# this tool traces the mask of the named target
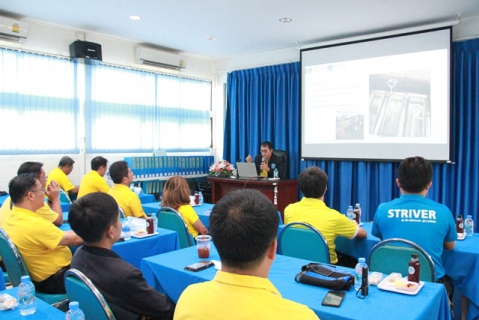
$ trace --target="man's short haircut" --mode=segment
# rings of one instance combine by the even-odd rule
[[[401,188],[405,191],[411,193],[419,193],[426,189],[427,185],[431,182],[433,174],[432,166],[430,162],[422,157],[417,156],[415,157],[410,157],[403,160],[400,164],[398,168],[398,178]]]
[[[99,156],[97,156],[91,160],[91,169],[95,171],[99,171],[97,170],[104,166],[106,167],[108,162],[108,160],[103,157]]]
[[[11,200],[13,204],[21,203],[26,194],[30,191],[34,189],[36,185],[37,179],[34,173],[24,173],[18,175],[12,179],[9,183],[9,193]]]
[[[117,203],[113,197],[105,193],[97,192],[85,195],[71,204],[69,211],[68,221],[70,224],[72,230],[82,238],[85,243],[96,243],[100,241],[105,233],[111,225],[114,225],[119,217],[119,208]]]
[[[65,156],[61,158],[59,162],[59,167],[72,166],[75,162],[72,158],[68,156]]]
[[[264,258],[271,243],[276,239],[279,222],[278,211],[268,198],[257,190],[249,189],[244,189],[230,193],[221,199],[213,208],[210,217],[210,232],[212,239],[222,261],[225,265],[244,270],[247,270],[260,265]]]
[[[43,165],[43,163],[37,162],[25,162],[18,168],[17,175],[23,174],[26,173],[32,173],[37,177],[35,178],[39,179],[41,173],[41,169]]]
[[[273,146],[271,142],[269,141],[265,141],[261,143],[261,147],[266,147],[271,150],[272,148],[273,150]]]
[[[128,177],[128,165],[126,161],[116,161],[118,162],[114,162],[109,168],[109,172],[111,178],[115,184],[121,184],[122,180],[124,177]]]
[[[310,198],[319,198],[323,196],[326,190],[328,181],[328,177],[326,173],[321,169],[315,166],[311,166],[299,174],[298,181],[298,185],[301,191],[305,197]]]

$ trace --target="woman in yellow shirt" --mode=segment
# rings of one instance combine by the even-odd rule
[[[188,231],[195,239],[198,234],[204,234],[209,233],[190,204],[190,190],[186,179],[180,176],[172,176],[166,183],[163,190],[162,201],[161,205],[172,208],[178,211],[187,224]]]

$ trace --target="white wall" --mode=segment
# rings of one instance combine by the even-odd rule
[[[212,96],[214,124],[213,141],[213,153],[216,159],[221,159],[223,151],[224,119],[225,115],[224,102],[224,88],[227,78],[227,73],[235,70],[246,69],[299,61],[299,51],[291,47],[278,50],[265,52],[234,58],[214,61],[188,56],[188,64],[186,69],[183,73],[171,72],[166,73],[178,74],[213,81]],[[76,30],[35,23],[30,23],[30,32],[28,40],[21,48],[28,50],[58,55],[69,56],[69,45],[77,39]],[[103,61],[108,63],[158,71],[158,69],[138,66],[134,62],[134,51],[136,43],[106,36],[87,32],[83,40],[102,44]],[[44,163],[44,168],[47,173],[56,166],[62,155],[35,155],[31,156],[0,156],[0,190],[8,191],[8,181],[15,175],[19,165],[26,161],[39,161]],[[453,27],[453,40],[459,40],[479,36],[479,16],[463,19],[460,24]],[[71,175],[72,183],[79,184],[84,173],[90,171],[90,160],[97,155],[69,155],[76,161],[74,170]],[[111,163],[124,158],[124,154],[103,154]],[[15,45],[0,42],[6,46],[15,47]]]

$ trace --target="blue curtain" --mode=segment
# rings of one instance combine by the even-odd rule
[[[271,141],[275,149],[288,151],[289,164],[289,176],[296,177],[299,171],[299,95],[300,71],[299,62],[287,64],[237,71],[228,74],[227,85],[228,95],[224,139],[224,159],[234,163],[239,159],[243,161],[250,154],[254,156],[259,154],[261,141]]]
[[[295,63],[233,72],[228,75],[228,106],[225,129],[224,154],[226,159],[244,158],[247,153],[256,154],[261,140],[272,139],[277,149],[287,149],[291,158],[290,177],[297,177],[300,171],[310,166],[316,165],[326,171],[329,177],[328,191],[324,200],[328,206],[344,213],[349,205],[360,202],[365,220],[372,220],[378,204],[394,199],[400,195],[395,181],[398,163],[384,162],[320,161],[299,161],[299,136],[300,132],[299,115],[299,65]],[[427,197],[449,206],[454,215],[472,215],[475,222],[475,232],[479,221],[479,206],[477,200],[479,185],[479,39],[453,43],[453,68],[451,128],[451,152],[452,164],[433,164],[434,175],[432,187]],[[288,105],[276,101],[291,101]],[[285,115],[290,118],[280,118]]]

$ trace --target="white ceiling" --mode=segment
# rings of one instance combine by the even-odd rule
[[[479,15],[479,0],[235,0],[42,0],[2,0],[0,7],[0,15],[8,16],[27,21],[41,22],[73,28],[82,31],[90,32],[105,34],[125,39],[148,46],[215,59],[220,59],[286,48],[294,47],[297,41],[300,46],[339,38],[379,32],[457,19],[459,13],[464,18]],[[141,21],[131,21],[129,15],[137,15],[141,17]],[[291,23],[282,23],[278,20],[285,17],[293,19]],[[216,37],[214,41],[205,40],[209,36]]]

